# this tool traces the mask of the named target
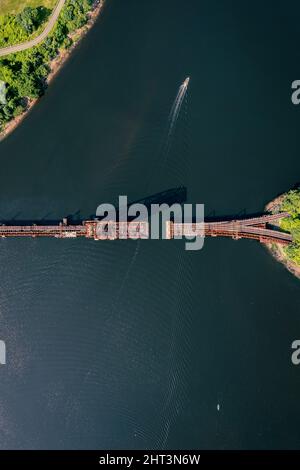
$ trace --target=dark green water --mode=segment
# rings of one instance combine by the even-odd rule
[[[181,242],[158,241],[98,243],[86,240],[2,240],[0,250],[0,338],[7,342],[7,365],[0,368],[0,448],[299,448],[300,413],[300,369],[291,364],[291,341],[300,338],[300,283],[280,265],[257,242],[208,239],[200,252],[185,252]],[[119,194],[127,194],[131,201],[180,184],[187,186],[189,202],[205,204],[206,214],[219,215],[258,212],[276,195],[294,185],[300,178],[299,141],[300,109],[290,103],[290,84],[300,76],[300,2],[195,0],[116,0],[108,2],[99,21],[71,58],[40,103],[16,132],[0,145],[0,215],[6,219],[59,219],[69,214],[87,219],[101,202],[115,202]],[[188,94],[180,115],[173,148],[165,164],[158,157],[168,114],[180,84],[188,74],[191,78]]]

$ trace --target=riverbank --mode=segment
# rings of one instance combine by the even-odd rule
[[[67,49],[60,49],[56,57],[48,64],[50,68],[50,72],[46,80],[47,87],[49,86],[71,55],[80,42],[94,25],[104,6],[106,0],[97,0],[94,4],[93,8],[89,14],[89,18],[86,24],[81,28],[69,35],[70,39],[73,41],[71,46]],[[4,128],[0,133],[0,142],[10,135],[23,121],[28,115],[32,109],[42,98],[42,97],[34,99],[28,99],[27,106],[23,113],[16,117],[6,124]]]
[[[300,279],[300,266],[289,259],[288,258],[283,246],[278,244],[266,244],[266,246],[271,255],[279,262],[285,266],[293,275]],[[286,195],[286,192],[276,198],[266,205],[265,210],[267,212],[277,212],[281,210],[281,206],[284,199]],[[280,224],[273,224],[279,226],[279,225]]]

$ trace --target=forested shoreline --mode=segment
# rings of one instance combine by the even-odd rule
[[[288,212],[291,216],[281,219],[278,224],[279,228],[291,234],[293,239],[293,242],[287,246],[284,246],[276,244],[270,244],[268,247],[273,256],[280,262],[293,274],[300,279],[300,187],[296,187],[278,196],[265,207],[265,211],[274,213],[281,212]]]
[[[69,49],[73,43],[72,35],[88,22],[89,15],[95,4],[95,0],[67,0],[58,20],[52,32],[41,44],[31,49],[4,57],[0,59],[0,81],[5,84],[5,102],[0,103],[0,133],[12,121],[26,111],[30,102],[42,96],[47,88],[47,79],[51,71],[51,63],[58,55],[60,51]],[[36,8],[26,7],[19,13],[15,15],[6,15],[0,16],[0,47],[7,45],[21,42],[38,34],[52,11],[42,6]]]
[[[300,187],[289,191],[282,196],[282,200],[280,206],[280,211],[287,211],[290,215],[290,217],[282,219],[280,223],[280,227],[284,230],[291,233],[293,237],[293,243],[284,248],[284,252],[288,260],[289,260],[299,266],[300,266]]]

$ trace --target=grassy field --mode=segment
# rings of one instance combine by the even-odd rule
[[[21,11],[27,6],[35,7],[39,6],[43,6],[52,9],[55,5],[57,2],[57,0],[0,0],[0,15],[11,13],[15,14]]]

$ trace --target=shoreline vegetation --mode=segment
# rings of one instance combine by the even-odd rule
[[[94,25],[104,5],[105,0],[67,0],[55,27],[46,39],[39,45],[29,50],[9,55],[0,59],[0,80],[6,84],[6,94],[7,104],[0,106],[0,143],[20,125],[44,94],[49,85],[64,65],[81,40]],[[23,69],[25,73],[22,77]]]
[[[298,187],[280,195],[265,206],[265,211],[274,213],[283,211],[287,211],[292,215],[288,218],[282,219],[276,226],[285,231],[290,232],[293,236],[293,243],[287,247],[276,244],[266,244],[268,250],[275,259],[282,264],[295,276],[300,280],[300,187]]]
[[[43,7],[51,9],[55,7],[57,0],[1,0],[0,5],[0,15],[4,16],[5,15],[12,14],[14,15],[21,12],[25,7],[29,6],[33,8],[39,7]]]

